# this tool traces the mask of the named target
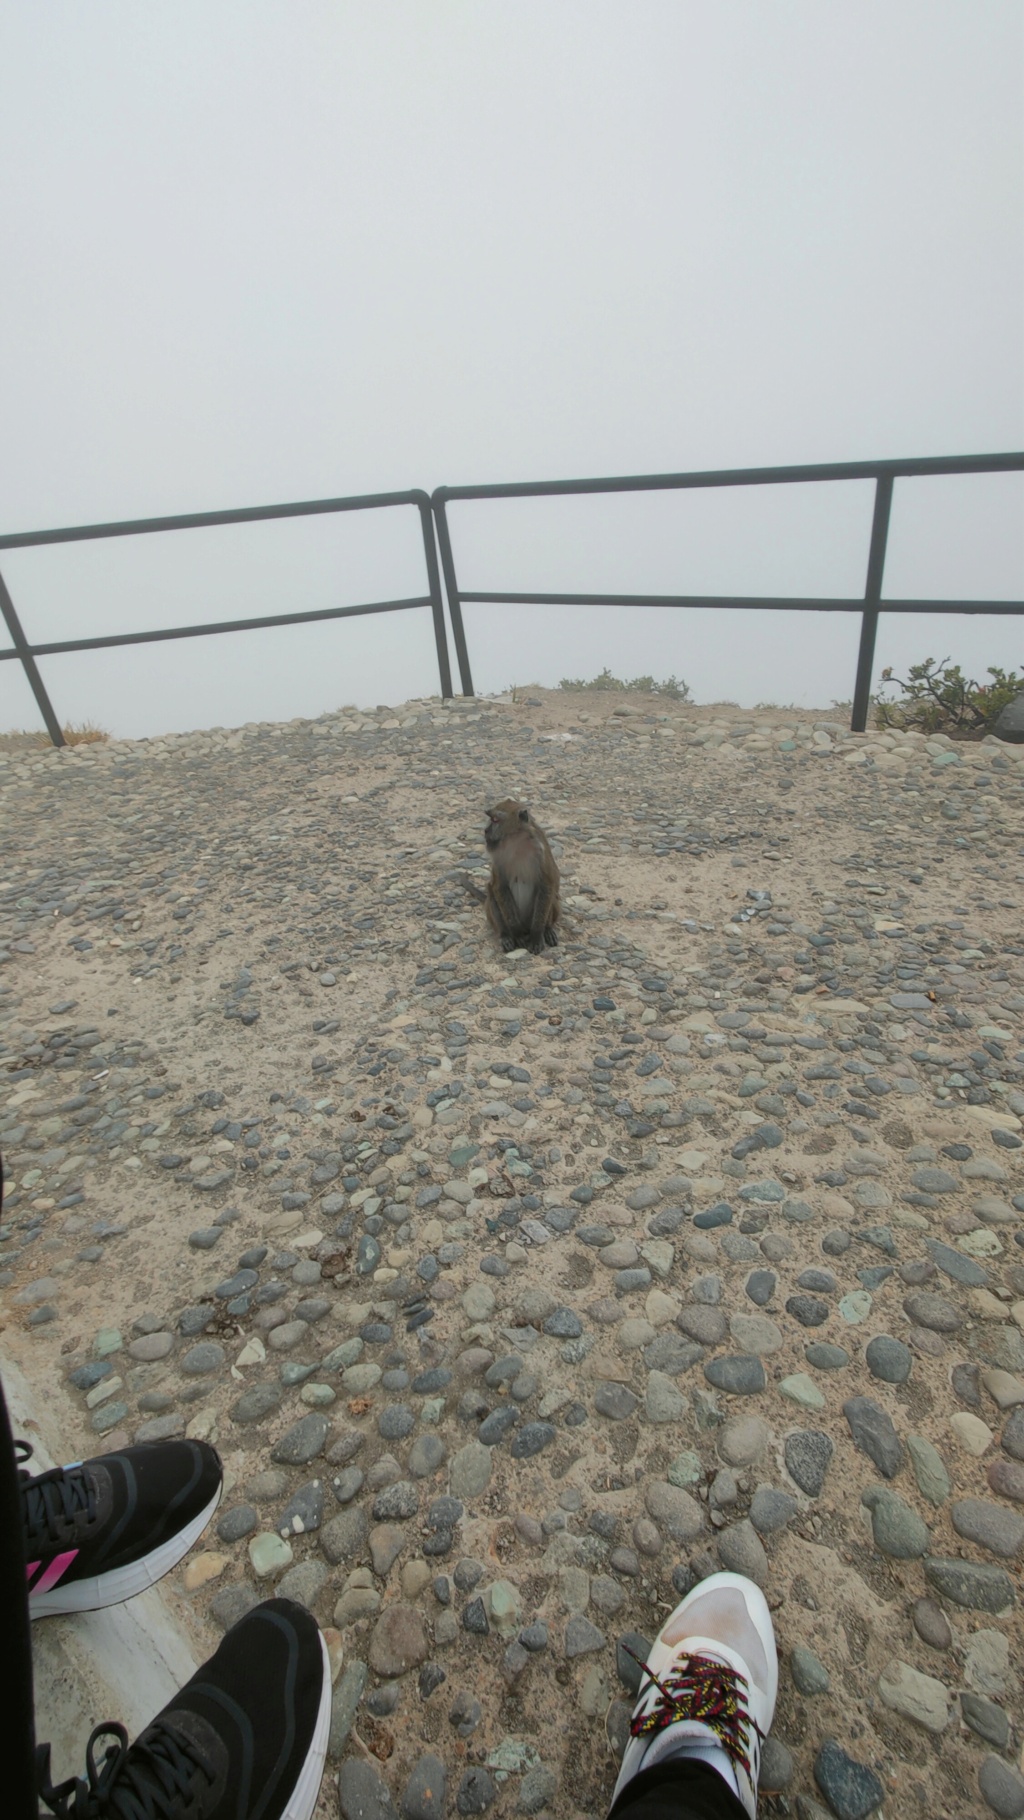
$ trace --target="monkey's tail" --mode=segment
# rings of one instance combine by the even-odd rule
[[[486,902],[486,894],[483,888],[463,870],[456,870],[445,874],[446,881],[460,885],[477,901],[482,904]]]

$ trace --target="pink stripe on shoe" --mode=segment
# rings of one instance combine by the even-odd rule
[[[46,1569],[36,1584],[30,1588],[30,1597],[45,1593],[58,1583],[76,1559],[79,1551],[73,1550],[56,1556]],[[30,1575],[34,1567],[40,1563],[33,1563],[28,1570]]]

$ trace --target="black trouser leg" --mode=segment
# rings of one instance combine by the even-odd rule
[[[666,1761],[641,1772],[626,1785],[610,1812],[607,1820],[747,1820],[745,1808],[718,1773],[704,1761],[683,1758]]]

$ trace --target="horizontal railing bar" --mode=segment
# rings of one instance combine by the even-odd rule
[[[588,479],[438,487],[431,496],[436,504],[459,500],[744,486],[851,480],[870,480],[885,476],[896,478],[1015,471],[1024,469],[1024,451],[983,455],[900,459],[843,463],[809,464]]]
[[[76,640],[37,644],[27,647],[31,656],[47,656],[87,650],[148,643],[313,622],[402,611],[432,605],[431,596],[424,596],[377,603],[203,624],[143,632],[112,635]],[[0,651],[0,661],[19,657],[21,653],[13,649]]]
[[[68,527],[44,531],[0,535],[0,549],[23,548],[151,533],[317,515],[412,504],[419,506],[429,498],[423,489],[403,491],[180,515]]]
[[[459,599],[464,603],[670,607],[708,609],[792,610],[864,613],[864,598],[834,597],[782,597],[703,595],[652,595],[493,591],[469,591],[459,588]],[[883,599],[878,604],[879,612],[1012,615],[1024,614],[1024,600],[975,600]]]

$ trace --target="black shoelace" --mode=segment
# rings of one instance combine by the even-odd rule
[[[37,1747],[37,1784],[39,1797],[59,1820],[185,1820],[188,1815],[200,1820],[199,1790],[194,1786],[198,1770],[211,1786],[213,1778],[195,1747],[185,1735],[155,1721],[129,1751],[126,1728],[116,1723],[100,1724],[91,1734],[86,1751],[86,1777],[71,1779],[55,1787],[49,1784],[50,1745]],[[104,1735],[115,1738],[97,1768],[94,1746]]]
[[[87,1522],[94,1521],[96,1510],[95,1494],[89,1477],[82,1467],[55,1468],[34,1478],[20,1463],[32,1456],[30,1443],[15,1441],[21,1486],[26,1549],[60,1544],[64,1539],[68,1524],[73,1525],[78,1517],[84,1516]]]

